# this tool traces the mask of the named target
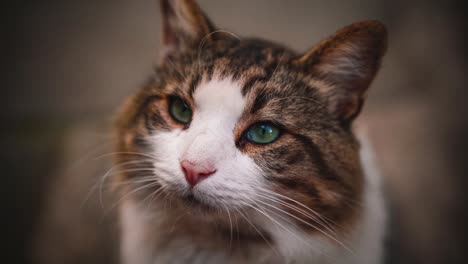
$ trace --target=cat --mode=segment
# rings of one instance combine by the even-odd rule
[[[125,102],[116,120],[116,164],[122,171],[113,182],[115,192],[120,195],[121,249],[122,262],[135,264],[164,263],[382,263],[386,213],[379,182],[379,176],[373,165],[369,146],[358,140],[352,126],[363,105],[366,92],[377,72],[386,49],[387,37],[385,26],[377,21],[365,21],[352,24],[338,31],[306,52],[300,54],[282,45],[255,38],[241,38],[230,32],[217,29],[194,0],[162,0],[163,28],[161,60],[149,82]]]

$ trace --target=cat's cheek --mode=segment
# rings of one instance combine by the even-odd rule
[[[185,187],[185,181],[182,170],[181,170],[178,158],[181,152],[181,138],[182,130],[178,129],[168,132],[159,132],[152,135],[150,141],[152,146],[150,155],[154,158],[153,162],[155,170],[155,175],[164,183],[169,185],[174,188],[181,189]]]

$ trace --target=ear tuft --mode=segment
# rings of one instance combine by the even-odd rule
[[[364,101],[364,95],[367,89],[374,78],[380,66],[381,60],[386,50],[387,44],[387,34],[385,26],[377,21],[365,21],[352,24],[340,30],[330,37],[321,42],[305,54],[295,60],[295,64],[297,65],[307,73],[323,80],[330,84],[332,88],[322,92],[328,100],[328,105],[332,113],[342,121],[350,122],[358,115]]]

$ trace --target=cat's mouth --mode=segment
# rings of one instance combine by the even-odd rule
[[[187,207],[205,211],[212,211],[216,209],[216,208],[204,201],[198,198],[191,192],[182,196],[182,200]]]

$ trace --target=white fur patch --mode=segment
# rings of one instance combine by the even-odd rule
[[[225,206],[240,206],[242,202],[246,202],[250,200],[249,193],[253,192],[252,185],[259,185],[263,179],[260,174],[260,170],[250,157],[242,153],[236,148],[233,130],[245,107],[245,102],[241,92],[241,85],[229,78],[225,79],[215,79],[209,81],[203,80],[197,88],[193,96],[194,100],[193,118],[188,129],[184,130],[174,130],[170,132],[159,132],[151,138],[154,143],[155,156],[161,159],[155,162],[156,170],[163,168],[164,172],[156,171],[162,182],[183,192],[188,191],[189,186],[185,179],[179,163],[183,160],[187,160],[193,163],[199,163],[208,162],[216,167],[216,172],[196,185],[192,190],[195,197],[209,204]]]
[[[121,206],[120,217],[122,227],[121,250],[120,254],[122,263],[150,263],[152,259],[152,251],[151,244],[147,243],[151,240],[147,239],[148,234],[148,228],[145,217],[141,210],[135,206],[133,202],[129,201],[125,201]]]
[[[380,171],[376,165],[374,151],[365,131],[361,131],[357,135],[361,143],[361,149],[360,154],[365,176],[365,186],[363,204],[363,213],[360,225],[356,226],[354,240],[354,246],[356,253],[352,258],[353,262],[347,263],[383,263],[383,243],[386,232],[387,211],[384,200],[384,196],[382,190],[382,177]]]

